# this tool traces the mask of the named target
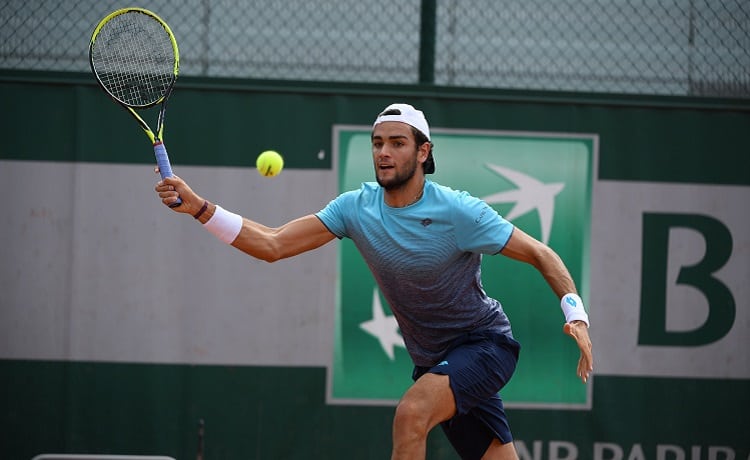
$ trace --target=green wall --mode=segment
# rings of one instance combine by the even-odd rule
[[[327,406],[324,401],[325,369],[315,368],[161,365],[59,362],[0,361],[0,373],[5,376],[0,384],[3,397],[0,424],[5,434],[4,459],[28,459],[42,452],[83,452],[169,455],[179,459],[194,458],[198,441],[198,420],[205,420],[205,459],[308,459],[337,458],[382,459],[390,455],[390,427],[392,407]],[[709,446],[734,446],[738,460],[750,455],[747,433],[750,399],[747,381],[596,377],[592,411],[508,410],[515,437],[533,451],[534,442],[542,441],[543,458],[549,458],[549,440],[563,440],[577,444],[580,458],[591,458],[595,442],[620,444],[627,459],[635,444],[640,444],[647,459],[656,458],[657,445],[667,443],[680,446],[689,454],[691,446],[702,446],[704,460]],[[439,430],[430,435],[429,458],[457,458]]]
[[[747,154],[750,103],[744,101],[632,96],[540,93],[420,87],[386,86],[228,80],[205,80],[185,78],[179,81],[168,106],[165,141],[176,164],[243,166],[248,164],[248,152],[258,152],[266,145],[276,145],[290,168],[331,168],[331,156],[318,160],[316,147],[330,152],[332,124],[370,125],[378,110],[395,100],[406,101],[422,108],[429,116],[430,124],[436,127],[517,131],[598,133],[602,139],[599,178],[606,179],[749,185],[750,159]],[[0,76],[0,95],[6,107],[1,158],[33,160],[141,163],[151,160],[134,152],[150,149],[139,129],[126,112],[108,100],[88,75],[23,73]],[[153,109],[146,120],[154,124],[156,113]]]
[[[369,125],[378,110],[396,100],[412,103],[425,110],[433,128],[596,134],[599,138],[597,181],[725,186],[746,195],[750,184],[750,104],[742,101],[515,92],[418,87],[184,79],[179,81],[167,115],[165,138],[177,174],[186,166],[249,167],[257,153],[271,146],[283,153],[289,172],[327,172],[335,183],[332,149],[332,125]],[[87,452],[170,455],[183,460],[195,456],[198,419],[205,419],[206,459],[388,458],[392,407],[326,405],[326,368],[324,364],[288,365],[284,359],[263,365],[153,362],[129,363],[116,356],[106,360],[48,359],[7,338],[31,306],[18,299],[35,285],[16,287],[13,274],[28,261],[9,257],[9,247],[20,243],[3,230],[2,279],[0,346],[0,432],[4,433],[3,458],[22,460],[43,452]],[[718,374],[708,377],[603,374],[594,376],[591,410],[510,409],[509,414],[522,458],[676,459],[707,460],[711,451],[717,459],[750,459],[750,363],[746,359],[728,364],[743,377]],[[89,76],[7,72],[0,76],[0,99],[5,110],[0,128],[0,168],[12,168],[16,161],[68,164],[152,164],[151,148],[135,123],[94,85]],[[608,359],[607,332],[628,324],[602,323],[592,328],[600,362]],[[440,431],[431,435],[428,449],[431,460],[456,458]],[[6,204],[40,186],[29,176],[20,190],[4,190]],[[592,287],[592,296],[602,300],[619,281],[603,275],[606,282]],[[749,299],[735,292],[738,312],[747,317]],[[745,320],[736,321],[741,344],[750,341]],[[309,340],[314,348],[316,337],[296,337],[292,326],[284,340]],[[38,329],[53,332],[62,326],[51,319]],[[747,273],[748,258],[743,255],[737,273]],[[40,330],[32,329],[27,342],[33,344]],[[593,248],[591,257],[604,257],[602,248]],[[2,220],[4,230],[20,216]],[[181,241],[191,245],[197,239],[187,234]],[[248,324],[248,334],[263,326]],[[733,248],[746,255],[746,245]],[[440,168],[440,149],[434,151]]]

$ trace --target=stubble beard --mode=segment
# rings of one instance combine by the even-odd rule
[[[417,162],[415,157],[413,160],[404,166],[405,169],[398,171],[394,169],[396,172],[394,176],[388,180],[381,178],[376,169],[376,177],[377,183],[387,191],[393,191],[402,188],[414,177],[418,163]]]

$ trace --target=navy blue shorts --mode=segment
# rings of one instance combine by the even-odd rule
[[[481,459],[493,439],[497,438],[504,444],[513,440],[501,398],[497,394],[509,381],[515,369],[520,349],[520,344],[504,334],[493,331],[480,331],[466,334],[453,343],[443,360],[434,367],[415,367],[412,378],[416,380],[426,373],[448,375],[458,411],[455,416],[441,424],[443,431],[462,459]]]

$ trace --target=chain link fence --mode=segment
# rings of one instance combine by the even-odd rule
[[[153,10],[171,25],[180,46],[182,75],[209,77],[401,84],[433,84],[441,86],[661,95],[682,95],[750,98],[750,1],[746,0],[255,0],[144,1],[137,5]],[[109,12],[124,6],[121,2],[89,0],[59,2],[48,0],[7,0],[0,4],[0,69],[13,69],[88,72],[88,40],[97,22]]]

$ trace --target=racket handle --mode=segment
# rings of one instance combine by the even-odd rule
[[[155,155],[157,164],[159,168],[161,179],[174,176],[165,146],[162,141],[156,141],[153,145]],[[178,196],[177,201],[169,205],[169,206],[173,208],[181,205],[182,201]]]

